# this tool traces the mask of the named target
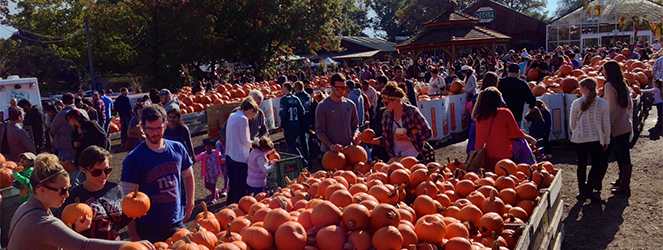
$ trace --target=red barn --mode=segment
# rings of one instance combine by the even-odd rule
[[[546,43],[546,23],[514,10],[500,3],[490,0],[483,0],[467,8],[463,12],[475,17],[480,20],[478,25],[490,29],[495,30],[512,38],[507,45],[509,49],[520,50],[523,48],[534,49],[541,47],[545,47]]]

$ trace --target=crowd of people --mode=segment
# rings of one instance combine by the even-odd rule
[[[117,249],[126,242],[120,240],[119,231],[126,227],[131,241],[154,242],[166,240],[190,218],[195,202],[195,179],[192,164],[201,161],[201,178],[210,192],[209,204],[227,195],[227,204],[238,202],[241,197],[266,191],[267,177],[275,168],[275,143],[270,140],[265,114],[259,107],[265,96],[258,90],[251,91],[222,126],[219,139],[204,139],[204,152],[194,153],[190,130],[183,122],[177,98],[167,89],[155,90],[134,104],[129,100],[127,88],[114,101],[102,91],[93,93],[90,99],[68,93],[60,101],[45,104],[43,109],[25,100],[12,100],[3,113],[7,118],[0,128],[0,151],[8,160],[17,162],[25,169],[13,174],[23,202],[11,221],[9,248],[14,249]],[[578,68],[590,63],[587,59],[597,55],[610,60],[625,47],[631,51],[630,59],[647,59],[652,52],[649,46],[618,44],[610,49],[589,47],[585,49],[559,47],[548,53],[541,49],[481,58],[472,55],[451,61],[432,56],[402,60],[404,66],[373,63],[328,73],[330,87],[329,96],[323,99],[316,98],[319,94],[308,85],[313,77],[293,70],[274,76],[282,88],[279,115],[288,153],[302,156],[302,164],[312,170],[327,151],[341,152],[348,145],[359,145],[367,150],[370,161],[412,156],[423,162],[435,161],[434,150],[427,141],[432,135],[431,126],[415,104],[422,88],[430,95],[448,94],[451,83],[458,80],[464,84],[463,94],[467,96],[467,112],[471,113],[467,154],[485,147],[486,170],[491,170],[500,159],[512,159],[517,163],[532,163],[552,156],[548,141],[553,117],[544,102],[534,97],[525,80],[540,80],[556,71],[562,64]],[[608,166],[608,157],[615,155],[620,174],[610,192],[620,195],[629,195],[632,166],[628,147],[633,128],[631,120],[632,95],[618,62],[609,61],[602,66],[601,74],[606,78],[602,97],[598,93],[596,80],[590,77],[580,82],[581,97],[573,102],[569,116],[572,142],[576,144],[578,163],[578,200],[600,201],[601,185]],[[136,219],[123,216],[120,199],[137,188],[150,197],[152,205],[146,216]],[[120,116],[122,148],[130,151],[120,166],[110,166],[109,128],[113,109]],[[87,203],[95,214],[66,226],[59,218],[65,206],[75,202]],[[655,88],[642,90],[652,95],[659,114],[656,128],[661,129],[663,60],[658,58],[654,66]],[[121,166],[121,183],[108,182],[109,173]],[[363,141],[360,132],[369,127],[375,132],[375,138]],[[213,84],[198,82],[192,92],[211,89]],[[533,69],[538,71],[538,79],[529,79],[526,72]],[[544,154],[538,158],[534,157],[540,140]],[[27,239],[36,232],[44,236],[38,241]],[[587,175],[587,156],[591,157],[592,167]],[[223,179],[222,189],[218,189],[218,179]],[[523,116],[526,103],[530,110]]]

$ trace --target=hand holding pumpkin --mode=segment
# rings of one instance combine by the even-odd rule
[[[84,215],[86,216],[82,216],[77,219],[76,220],[74,229],[79,233],[90,229],[92,221],[92,217],[89,215]]]

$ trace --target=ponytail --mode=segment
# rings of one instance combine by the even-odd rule
[[[587,111],[592,104],[597,98],[597,91],[596,89],[597,83],[595,79],[591,77],[590,77],[583,80],[578,84],[582,87],[586,87],[589,91],[588,95],[585,97],[585,101],[581,104],[581,110],[583,111]]]

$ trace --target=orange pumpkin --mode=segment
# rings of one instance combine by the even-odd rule
[[[490,235],[494,232],[502,232],[502,231],[504,227],[504,222],[502,218],[499,214],[493,212],[489,212],[489,213],[484,214],[479,221],[478,227],[480,232],[482,236],[486,237]]]
[[[210,212],[208,212],[207,206],[205,202],[202,202],[203,212],[199,213],[196,217],[195,220],[196,224],[197,224],[209,231],[215,234],[217,234],[221,232],[221,227],[219,222],[216,218],[214,214]],[[202,244],[195,241],[193,241],[199,244]]]
[[[344,248],[346,236],[346,230],[339,226],[335,225],[330,225],[320,229],[317,233],[315,239],[319,249],[324,250],[343,250]]]
[[[539,73],[537,69],[530,69],[527,74],[528,78],[531,80],[537,80],[539,76]]]
[[[419,240],[422,241],[436,243],[441,243],[445,237],[447,229],[441,217],[437,215],[425,215],[417,220],[414,228]]]
[[[75,224],[76,220],[82,217],[88,216],[89,215],[92,219],[93,213],[92,208],[88,205],[84,203],[71,203],[64,208],[61,215],[61,219],[65,225],[71,226]]]
[[[242,239],[251,249],[258,250],[265,250],[273,248],[274,240],[273,235],[269,231],[262,227],[254,226],[250,226],[241,232]]]
[[[459,80],[455,80],[457,81],[454,81],[450,84],[449,89],[452,93],[457,94],[461,93],[463,90],[463,85],[461,81]]]
[[[147,250],[149,249],[142,244],[143,243],[137,242],[130,242],[126,244],[119,248],[119,250]],[[165,249],[163,248],[156,248],[158,249]],[[155,246],[156,247],[156,243]]]
[[[398,250],[402,248],[403,244],[403,238],[397,227],[391,226],[384,226],[376,231],[373,235],[372,239],[372,243],[376,250]]]
[[[303,226],[296,222],[290,221],[284,223],[279,226],[274,235],[276,246],[278,249],[282,249],[303,250],[307,243],[307,233]]]
[[[316,205],[313,209],[311,213],[311,221],[313,225],[317,228],[322,228],[331,225],[337,225],[341,220],[342,212],[337,206],[332,203],[328,201],[322,201]]]
[[[393,226],[397,226],[401,219],[400,214],[396,208],[392,205],[383,203],[384,204],[380,204],[373,209],[371,213],[370,222],[373,228],[380,228],[389,225]]]
[[[371,234],[366,231],[362,230],[355,230],[350,233],[347,237],[347,243],[344,245],[351,249],[362,250],[368,250],[372,248],[372,238]]]
[[[573,92],[575,89],[579,87],[579,83],[576,77],[567,77],[561,81],[560,86],[563,92],[568,94],[569,93]]]
[[[145,215],[149,210],[151,205],[149,197],[145,193],[139,192],[138,186],[136,186],[134,192],[129,194],[123,198],[122,203],[122,211],[127,217],[132,218],[139,218]]]
[[[362,131],[361,136],[361,140],[365,142],[369,142],[373,140],[375,137],[375,131],[369,128]]]
[[[344,169],[347,163],[346,161],[346,157],[343,153],[339,152],[328,151],[328,152],[324,154],[322,160],[322,164],[325,169],[331,171]]]
[[[366,162],[367,160],[367,154],[366,150],[362,147],[357,145],[349,145],[344,148],[342,152],[345,156],[347,160],[347,164],[349,164],[353,165],[359,162]]]

